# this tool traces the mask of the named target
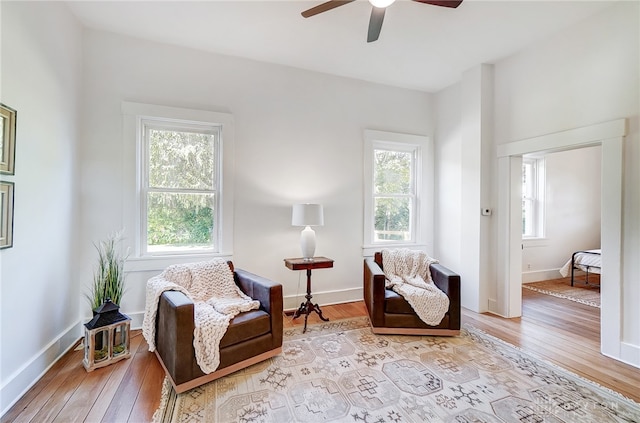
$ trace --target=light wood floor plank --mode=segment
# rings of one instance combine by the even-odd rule
[[[36,414],[39,413],[68,375],[73,369],[73,364],[78,360],[82,360],[82,352],[73,351],[73,349],[66,354],[56,363],[52,367],[6,414],[2,417],[1,422],[30,422]]]
[[[158,394],[158,387],[161,387],[165,376],[164,371],[162,367],[156,358],[155,354],[147,351],[141,354],[148,355],[148,366],[138,395],[132,409],[129,420],[131,422],[150,422],[155,411],[160,406],[160,397]]]
[[[100,395],[92,405],[91,409],[87,415],[85,421],[93,423],[102,421],[111,402],[120,386],[125,375],[134,360],[126,359],[113,364],[114,370],[104,384],[105,385]],[[135,354],[142,343],[146,344],[140,330],[131,332],[130,351]]]
[[[70,364],[70,372],[62,379],[60,384],[37,414],[29,421],[41,422],[52,422],[63,409],[68,406],[67,402],[73,395],[87,375],[81,363],[82,357],[82,352],[76,350],[75,354],[78,360]]]
[[[141,342],[135,353],[131,358],[132,362],[127,370],[118,390],[116,392],[102,420],[104,422],[112,422],[116,423],[129,421],[130,415],[140,390],[150,361],[155,359],[154,354],[148,354],[146,343]]]
[[[107,367],[93,371],[87,374],[69,399],[67,404],[57,415],[51,422],[54,423],[68,423],[85,421],[86,417],[105,386],[104,381],[104,377],[108,378],[113,371],[113,368]]]

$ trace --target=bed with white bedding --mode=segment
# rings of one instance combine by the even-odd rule
[[[574,286],[574,271],[577,269],[586,272],[586,282],[588,285],[588,279],[589,273],[594,273],[601,274],[601,249],[592,249],[594,250],[577,251],[573,253],[571,258],[567,262],[560,270],[561,276],[566,277],[571,273],[571,286]]]

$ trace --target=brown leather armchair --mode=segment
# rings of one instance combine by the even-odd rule
[[[176,392],[180,393],[229,374],[274,356],[282,352],[283,332],[283,302],[282,285],[267,279],[240,269],[234,269],[233,264],[229,262],[236,283],[245,294],[261,303],[259,309],[241,313],[232,319],[226,333],[220,342],[220,365],[214,373],[204,374],[197,363],[193,344],[194,330],[194,303],[179,291],[166,291],[160,296],[156,322],[156,355],[170,379]]]
[[[385,276],[383,272],[382,253],[376,252],[374,256],[365,258],[364,263],[364,299],[369,314],[373,332],[380,334],[433,335],[448,336],[458,336],[460,332],[460,277],[456,274],[441,264],[431,264],[430,269],[432,278],[437,287],[449,297],[450,303],[449,309],[440,324],[436,326],[429,326],[418,317],[411,306],[403,297],[392,290],[385,287]]]

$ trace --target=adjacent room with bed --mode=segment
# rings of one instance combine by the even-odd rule
[[[523,160],[523,222],[522,279],[524,288],[599,307],[601,224],[601,146],[595,146],[542,155],[526,156]]]

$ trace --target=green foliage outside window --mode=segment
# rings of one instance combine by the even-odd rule
[[[412,201],[410,197],[412,193],[412,153],[408,152],[380,150],[375,150],[374,155],[375,164],[374,171],[374,184],[375,208],[374,227],[376,238],[380,240],[407,240],[410,235]]]
[[[211,244],[214,225],[214,195],[189,194],[149,193],[148,198],[148,227],[147,242],[149,246],[171,245],[176,246],[207,246]]]
[[[410,199],[404,198],[377,198],[375,202],[376,211],[375,218],[375,226],[376,238],[379,240],[407,240],[410,235]]]
[[[215,223],[215,191],[216,183],[215,136],[211,134],[193,132],[156,129],[149,129],[148,137],[149,143],[149,192],[147,196],[147,243],[150,249],[154,247],[201,247],[210,248],[214,239]]]

